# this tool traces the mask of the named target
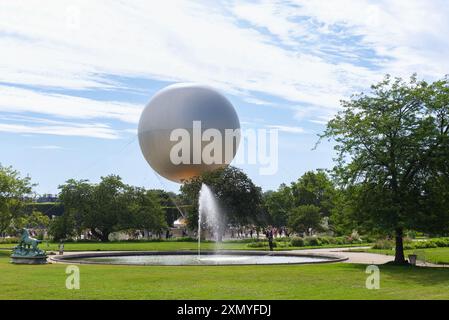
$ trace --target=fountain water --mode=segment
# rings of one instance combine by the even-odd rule
[[[204,223],[212,232],[214,236],[216,243],[221,239],[221,235],[223,222],[223,218],[221,212],[220,207],[216,198],[211,189],[207,185],[203,183],[200,191],[199,198],[198,226],[198,258],[202,257],[201,256],[201,230],[204,218]]]

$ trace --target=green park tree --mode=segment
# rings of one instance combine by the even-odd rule
[[[289,216],[291,212],[294,207],[294,197],[292,193],[292,188],[282,183],[278,189],[279,190],[264,193],[264,206],[270,217],[270,221],[273,226],[278,227],[285,227],[287,224]]]
[[[328,216],[333,206],[333,201],[335,193],[335,188],[333,183],[329,178],[325,171],[321,170],[309,171],[303,174],[296,182],[292,183],[291,188],[295,206],[309,205],[313,205],[319,208],[322,215],[324,216]]]
[[[32,185],[29,177],[22,178],[19,172],[10,167],[5,167],[0,165],[0,235],[4,235],[5,231],[12,227],[13,220],[19,218],[23,213],[24,206],[27,201],[26,197],[30,195],[32,190]]]
[[[96,185],[91,184],[85,180],[75,181],[77,180],[70,180],[64,185],[60,186],[60,200],[63,204],[66,213],[73,216],[75,221],[79,221],[80,228],[89,229],[93,236],[103,241],[109,241],[109,235],[113,232],[118,231],[123,228],[120,223],[126,220],[124,216],[129,215],[129,203],[130,197],[128,192],[128,186],[123,183],[120,177],[112,175],[101,178],[101,182]]]
[[[129,190],[131,199],[130,200],[130,206],[129,210],[131,217],[122,223],[125,227],[127,224],[129,228],[144,230],[148,230],[156,233],[160,233],[167,228],[167,223],[165,213],[165,211],[161,205],[161,200],[160,193],[156,192],[153,190],[147,190],[143,188],[138,188],[136,187]]]
[[[55,238],[63,239],[79,233],[87,228],[93,236],[104,242],[109,241],[109,235],[113,232],[132,229],[145,229],[156,232],[160,232],[167,227],[165,212],[162,207],[160,193],[155,190],[146,190],[142,188],[132,187],[124,183],[120,177],[115,175],[111,175],[101,178],[100,184],[93,184],[86,180],[68,180],[60,189],[59,199],[64,206],[64,215],[53,220],[50,230]]]
[[[264,205],[270,216],[273,225],[278,227],[287,226],[289,217],[295,208],[306,205],[313,205],[319,209],[321,217],[329,216],[334,204],[333,203],[336,191],[333,183],[325,172],[321,170],[309,171],[305,173],[296,181],[289,186],[282,184],[277,191],[266,192],[264,195]]]
[[[409,229],[426,232],[432,230],[441,232],[448,229],[449,210],[447,204],[449,170],[447,160],[449,156],[448,124],[449,118],[449,81],[448,77],[433,83],[418,81],[414,75],[408,82],[386,76],[383,81],[371,87],[371,93],[361,93],[342,103],[343,109],[327,124],[327,128],[322,138],[334,139],[337,156],[334,172],[340,187],[346,191],[344,204],[352,206],[343,213],[360,228],[367,230],[376,230],[394,235],[396,244],[395,253],[395,263],[402,264],[406,262],[403,247],[403,238],[404,230]]]
[[[322,218],[321,211],[319,207],[314,205],[301,205],[292,209],[292,210],[289,216],[288,223],[288,227],[294,231],[298,233],[305,233],[310,235],[314,232],[318,232],[322,230]]]

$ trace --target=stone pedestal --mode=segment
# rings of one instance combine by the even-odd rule
[[[46,255],[40,256],[34,256],[30,257],[18,256],[11,255],[11,263],[16,264],[46,264],[47,262],[47,257]]]

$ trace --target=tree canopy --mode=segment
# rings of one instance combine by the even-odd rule
[[[10,167],[5,167],[0,165],[0,235],[10,228],[15,228],[12,224],[14,220],[20,217],[23,213],[24,204],[26,203],[26,196],[31,195],[32,188],[31,179],[27,177],[22,178],[19,172]]]
[[[396,238],[396,263],[405,263],[402,240],[404,229],[410,228],[420,231],[430,231],[436,227],[441,230],[449,227],[448,223],[436,226],[435,221],[448,221],[447,190],[449,174],[447,161],[449,154],[448,126],[449,114],[449,83],[447,78],[431,83],[420,81],[414,76],[407,82],[399,78],[394,79],[387,75],[384,80],[372,86],[369,94],[361,93],[342,103],[343,108],[327,125],[327,129],[321,138],[331,138],[336,142],[337,163],[334,169],[335,177],[342,188],[347,190],[346,194],[350,199],[345,202],[352,205],[351,210],[345,210],[359,227],[367,229],[375,228],[380,231],[394,233]]]
[[[160,232],[163,229],[167,227],[163,210],[156,192],[134,187],[124,184],[120,177],[115,175],[111,175],[101,178],[100,184],[92,184],[85,180],[68,180],[65,185],[60,186],[60,192],[59,197],[64,206],[64,216],[59,218],[51,230],[60,237],[71,234],[73,228],[79,232],[84,229],[88,229],[93,236],[103,241],[109,241],[109,235],[113,232],[134,228]]]

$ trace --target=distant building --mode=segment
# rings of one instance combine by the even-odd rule
[[[38,197],[37,196],[36,202],[39,203],[45,203],[49,202],[52,203],[57,202],[58,198],[57,195],[49,194],[44,194]]]

